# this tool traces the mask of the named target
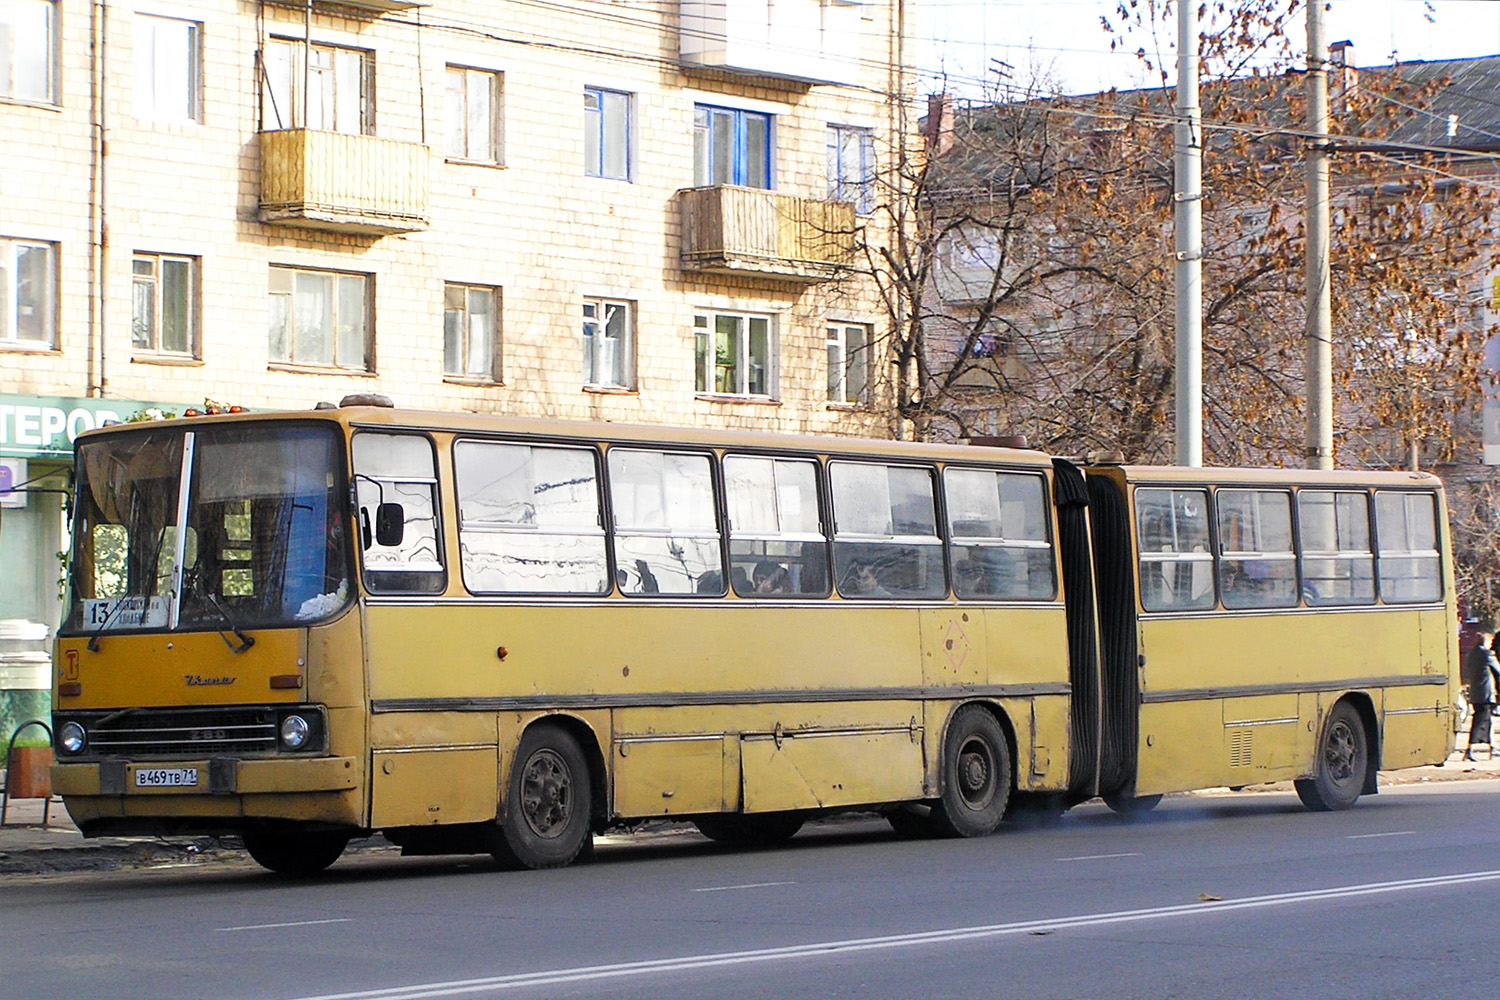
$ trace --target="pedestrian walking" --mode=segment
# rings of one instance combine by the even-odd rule
[[[1481,743],[1487,746],[1492,757],[1491,720],[1500,687],[1500,663],[1492,647],[1495,636],[1495,624],[1490,620],[1478,625],[1478,635],[1475,645],[1464,659],[1462,676],[1467,698],[1473,710],[1467,746],[1464,755],[1465,760],[1474,761],[1473,750],[1475,745]]]

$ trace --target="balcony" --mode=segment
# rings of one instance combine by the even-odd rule
[[[808,199],[764,190],[732,186],[712,186],[680,190],[677,194],[682,220],[681,264],[683,271],[740,276],[760,276],[807,283],[829,281],[853,263],[855,244],[855,214],[852,204]]]
[[[860,28],[863,0],[682,0],[680,7],[679,53],[683,66],[778,78],[808,84],[855,85],[859,80]]]
[[[260,132],[261,188],[258,216],[261,222],[352,234],[380,236],[425,230],[428,226],[428,146],[367,136],[301,129]]]

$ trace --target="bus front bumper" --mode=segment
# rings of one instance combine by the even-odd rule
[[[247,759],[215,757],[194,760],[152,761],[107,761],[54,764],[51,770],[52,790],[66,798],[74,796],[172,797],[214,795],[246,795],[346,791],[359,786],[361,776],[354,757],[291,757],[272,759]]]

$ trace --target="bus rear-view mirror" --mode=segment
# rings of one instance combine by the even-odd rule
[[[383,502],[377,505],[375,523],[375,541],[383,547],[394,547],[400,545],[404,537],[404,507],[398,502]]]

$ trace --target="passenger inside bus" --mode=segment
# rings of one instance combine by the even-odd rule
[[[755,566],[752,577],[755,594],[788,594],[797,592],[790,574],[785,566],[770,560],[763,560]]]

